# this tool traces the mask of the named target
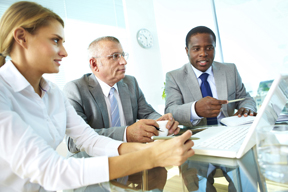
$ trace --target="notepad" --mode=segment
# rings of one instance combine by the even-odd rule
[[[255,116],[248,116],[246,117],[242,116],[240,117],[236,116],[232,116],[230,117],[226,117],[221,119],[220,121],[223,125],[230,126],[238,126],[248,124],[252,124],[255,118]]]

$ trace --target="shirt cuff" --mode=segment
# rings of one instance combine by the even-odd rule
[[[119,151],[118,153],[119,146],[124,142],[122,141],[115,140],[105,136],[99,135],[98,142],[99,144],[95,143],[97,144],[93,147],[93,145],[90,153],[89,153],[86,151],[88,155],[95,157],[104,155],[109,157],[118,156],[119,156]],[[104,143],[105,141],[105,144],[100,146],[99,145]]]
[[[126,126],[124,132],[123,141],[126,142],[127,142],[126,133],[127,127],[129,126]]]
[[[190,121],[193,122],[195,120],[199,120],[203,118],[204,117],[199,117],[196,112],[195,107],[195,103],[198,101],[196,101],[192,103],[191,108],[191,112]]]
[[[253,112],[257,112],[252,109],[253,108],[248,107],[243,107],[243,108],[251,110]],[[239,110],[238,108],[237,110]]]
[[[106,154],[108,157],[119,156],[119,154],[118,150],[119,146],[124,142],[120,141],[114,140],[112,141],[107,143],[105,147]]]
[[[101,156],[97,157],[94,157],[82,159],[84,160],[84,174],[82,175],[88,176],[83,178],[83,184],[85,185],[89,185],[98,183],[105,182],[109,181],[109,164],[108,157],[106,156]]]

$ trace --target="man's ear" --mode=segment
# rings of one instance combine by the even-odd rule
[[[98,68],[99,64],[97,63],[97,59],[95,58],[90,58],[89,61],[91,70],[97,72],[99,72],[99,66]]]
[[[186,53],[188,56],[188,51],[189,51],[187,47],[185,47]]]
[[[20,27],[19,27],[15,29],[13,35],[15,42],[16,42],[21,46],[24,48],[27,48],[27,34],[28,36],[27,32],[28,33],[24,28]]]

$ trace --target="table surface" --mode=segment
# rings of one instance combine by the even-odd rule
[[[244,192],[269,191],[288,191],[288,185],[274,182],[265,179],[260,170],[257,160],[256,147],[252,147],[241,159],[235,159],[196,155],[192,156],[180,166],[164,167],[158,167],[121,178],[107,182],[71,190],[64,191],[69,192],[73,191],[78,192],[90,192],[95,191],[99,192],[116,191],[151,191],[156,192],[165,191],[169,192],[190,191],[215,191],[219,192],[230,191]]]

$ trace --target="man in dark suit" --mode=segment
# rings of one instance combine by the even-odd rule
[[[118,140],[130,142],[150,142],[153,135],[158,135],[158,131],[154,128],[159,126],[156,121],[169,120],[166,127],[169,131],[169,134],[177,134],[179,131],[178,122],[174,120],[171,113],[166,114],[162,116],[153,109],[146,101],[144,96],[134,76],[125,75],[125,66],[127,62],[128,53],[123,52],[122,46],[117,38],[108,36],[95,39],[89,46],[88,50],[90,67],[93,73],[86,74],[79,79],[67,83],[64,88],[64,92],[70,102],[74,107],[79,115],[98,133]],[[69,151],[74,153],[79,152],[72,139],[68,137],[67,142]],[[111,99],[111,93],[116,100],[117,108],[116,108],[118,120],[115,125],[113,118],[114,109],[110,109],[114,105]],[[114,89],[113,93],[109,92]]]
[[[256,115],[256,104],[253,98],[247,92],[236,67],[235,64],[214,62],[216,41],[216,36],[212,30],[204,26],[199,26],[190,30],[186,37],[186,52],[189,59],[189,62],[182,67],[166,74],[166,83],[165,87],[166,95],[166,100],[165,113],[173,113],[173,116],[180,124],[188,126],[213,124],[217,124],[221,118],[234,115],[242,116],[252,115]],[[227,103],[227,100],[241,99],[239,98],[245,98],[245,100],[232,103]],[[234,109],[238,109],[238,111],[234,114]],[[201,79],[206,76],[205,80]]]

